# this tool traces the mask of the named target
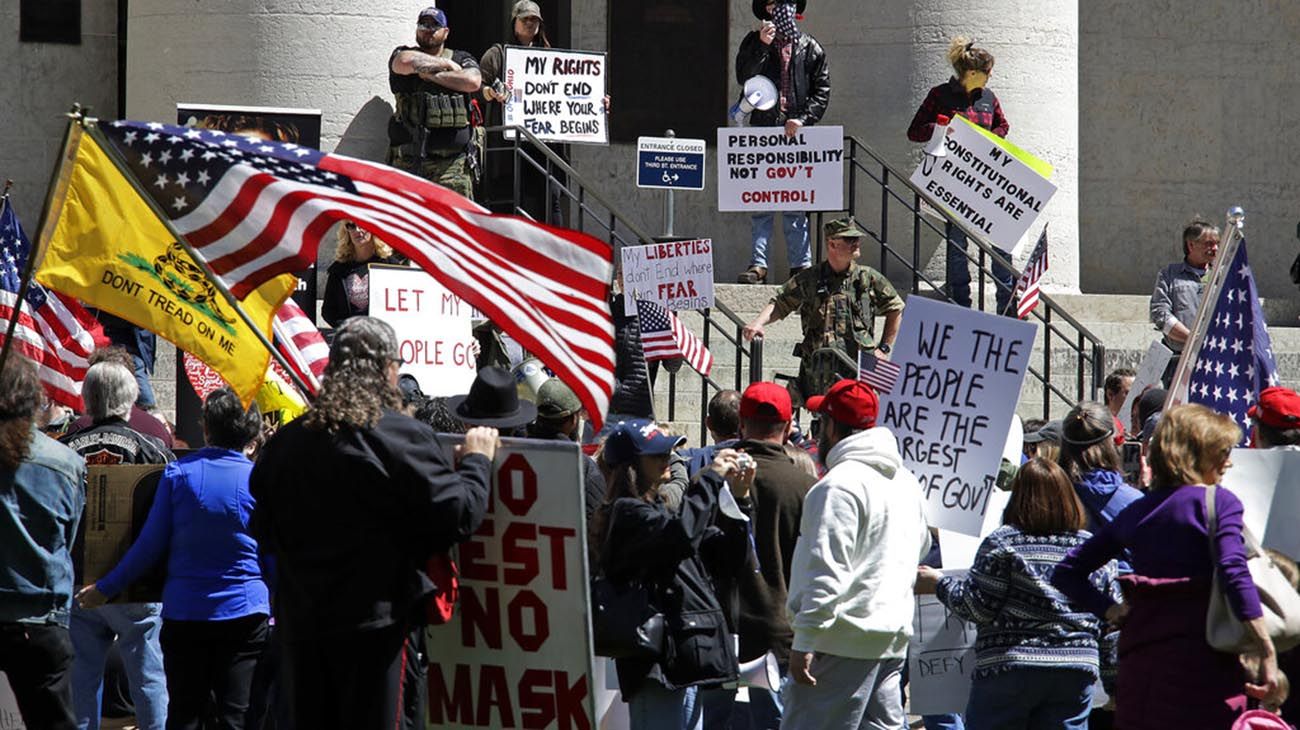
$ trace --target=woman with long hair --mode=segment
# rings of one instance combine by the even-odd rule
[[[1279,685],[1276,651],[1265,627],[1259,596],[1248,570],[1244,540],[1242,502],[1230,491],[1219,486],[1215,496],[1216,528],[1210,535],[1205,485],[1218,484],[1229,467],[1232,448],[1240,442],[1241,432],[1231,418],[1198,405],[1182,405],[1166,411],[1151,440],[1152,488],[1074,550],[1059,564],[1051,580],[1071,601],[1116,625],[1121,625],[1115,726],[1133,730],[1176,728],[1227,729],[1246,706],[1246,697],[1275,698]],[[1231,610],[1253,635],[1255,670],[1247,673],[1237,655],[1216,651],[1206,641],[1206,623],[1212,580],[1216,574]],[[1091,583],[1088,575],[1127,550],[1134,573],[1123,578],[1125,601],[1122,605]]]
[[[1095,533],[1102,524],[1109,523],[1127,506],[1142,496],[1140,491],[1125,482],[1119,450],[1114,446],[1115,421],[1104,404],[1096,402],[1080,402],[1068,413],[1061,426],[1061,445],[1057,461],[1069,477],[1088,514],[1087,529]]]
[[[327,280],[321,308],[321,317],[333,327],[338,327],[350,317],[368,315],[369,299],[369,285],[368,276],[370,264],[398,264],[401,260],[395,256],[391,247],[352,220],[347,220],[338,227],[335,260],[327,269]]]
[[[632,420],[619,423],[604,443],[598,462],[607,475],[607,494],[593,521],[591,543],[596,546],[596,568],[610,581],[638,581],[648,585],[657,609],[665,615],[667,639],[664,654],[657,660],[617,659],[616,664],[622,698],[628,703],[632,730],[667,728],[702,729],[702,708],[696,701],[697,688],[717,686],[736,679],[738,666],[728,626],[713,586],[738,574],[748,557],[747,515],[736,500],[745,503],[756,472],[750,460],[742,460],[738,451],[720,450],[711,466],[701,471],[685,492],[679,508],[670,510],[660,490],[670,478],[669,464],[672,451],[686,439],[667,435],[652,421]]]
[[[1099,642],[1103,627],[1095,616],[1072,606],[1050,582],[1053,571],[1069,550],[1083,544],[1090,534],[1083,530],[1088,516],[1064,471],[1055,464],[1035,457],[1022,466],[1012,484],[1010,500],[1003,516],[1003,524],[982,541],[967,578],[946,577],[926,565],[918,568],[917,593],[932,593],[956,615],[978,626],[976,661],[965,721],[969,730],[1014,730],[1018,728],[1087,729],[1093,687],[1101,669]],[[1096,588],[1117,601],[1116,565],[1112,560],[1089,577]]]

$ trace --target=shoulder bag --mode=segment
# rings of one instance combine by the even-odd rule
[[[1262,548],[1249,529],[1243,528],[1248,568],[1258,592],[1268,633],[1279,653],[1300,645],[1300,596]],[[1213,577],[1207,616],[1206,639],[1210,646],[1216,650],[1237,654],[1252,652],[1256,648],[1254,642],[1244,625],[1233,612],[1225,596],[1220,576],[1218,551],[1215,537],[1217,532],[1216,485],[1207,485],[1205,493]]]
[[[591,582],[590,602],[593,637],[593,653],[598,656],[620,659],[660,660],[664,653],[666,630],[664,614],[654,606],[653,582],[643,576],[634,576],[624,580],[615,580],[603,574],[593,578]],[[614,516],[611,511],[605,537],[605,548],[607,551],[614,524]]]

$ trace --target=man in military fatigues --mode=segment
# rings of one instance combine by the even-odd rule
[[[416,33],[417,46],[398,46],[390,56],[389,84],[396,100],[396,111],[389,124],[388,164],[423,177],[472,198],[475,158],[472,153],[473,135],[470,118],[472,96],[481,89],[481,77],[477,62],[471,54],[446,48],[444,44],[449,34],[445,12],[431,6],[420,12]]]
[[[798,273],[788,281],[771,301],[744,330],[744,338],[763,337],[765,326],[797,311],[800,315],[804,337],[794,353],[801,358],[799,377],[791,386],[792,395],[799,404],[812,395],[824,394],[829,387],[841,378],[856,378],[858,353],[862,350],[887,359],[899,329],[904,303],[888,280],[875,269],[856,263],[861,239],[865,234],[850,217],[828,222],[824,228],[827,245],[827,259],[816,266]],[[885,323],[880,338],[874,336],[874,317],[883,315]],[[835,351],[847,357],[847,363]]]

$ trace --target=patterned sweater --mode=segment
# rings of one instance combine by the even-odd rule
[[[935,597],[955,614],[977,625],[975,678],[984,678],[1010,669],[1043,668],[1081,670],[1097,678],[1100,668],[1104,685],[1112,684],[1115,632],[1102,642],[1103,660],[1099,662],[1099,634],[1103,627],[1095,615],[1070,605],[1065,597],[1050,584],[1053,570],[1072,548],[1082,544],[1090,535],[1085,531],[1039,536],[1026,534],[1017,527],[1008,525],[998,528],[982,541],[967,578],[945,577],[939,581]],[[1097,588],[1120,600],[1116,564],[1113,560],[1090,576]]]

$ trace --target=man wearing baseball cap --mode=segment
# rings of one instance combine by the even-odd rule
[[[1253,425],[1252,442],[1256,448],[1290,447],[1294,448],[1300,446],[1300,396],[1294,390],[1274,385],[1261,391],[1258,402],[1249,408],[1248,413]]]
[[[530,438],[574,442],[579,442],[583,408],[575,393],[561,379],[552,377],[544,382],[538,389],[536,403],[537,418],[529,425],[527,433]],[[580,453],[586,515],[589,521],[604,498],[606,485],[603,475],[592,457]]]
[[[792,277],[762,311],[744,328],[743,335],[747,340],[763,336],[766,325],[798,311],[804,336],[795,353],[801,357],[799,378],[790,386],[798,391],[796,406],[812,396],[821,394],[840,378],[856,376],[859,351],[888,358],[899,329],[904,303],[888,279],[872,268],[857,263],[861,240],[866,234],[851,217],[831,221],[824,226],[827,256],[825,261]],[[875,318],[883,314],[885,326],[878,339],[875,335]]]
[[[482,80],[477,61],[471,54],[446,48],[445,43],[450,33],[446,13],[436,7],[427,7],[417,17],[416,46],[398,46],[389,57],[389,85],[395,97],[395,111],[388,128],[390,143],[386,163],[449,188],[468,198],[473,196],[472,146],[474,141],[470,118],[472,96],[480,91]]]
[[[904,466],[893,433],[876,425],[879,403],[876,393],[862,381],[840,380],[823,395],[808,399],[808,408],[820,417],[820,455],[829,472],[811,488],[805,500],[799,538],[793,558],[788,609],[793,617],[794,638],[789,667],[792,682],[786,695],[784,730],[811,728],[906,728],[900,692],[900,678],[912,629],[915,568],[931,547],[921,487],[914,475]]]

